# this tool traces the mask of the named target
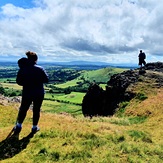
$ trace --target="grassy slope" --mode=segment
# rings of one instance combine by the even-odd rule
[[[12,155],[12,157],[7,159],[2,159],[4,155],[0,154],[1,163],[18,163],[23,162],[27,163],[36,162],[67,162],[76,162],[80,163],[87,162],[94,162],[98,163],[103,162],[114,162],[118,163],[123,162],[147,162],[154,163],[163,161],[163,129],[163,112],[162,108],[163,89],[158,89],[154,88],[152,92],[148,91],[148,98],[142,102],[135,99],[127,106],[126,115],[143,116],[149,116],[143,123],[137,123],[125,116],[120,118],[115,116],[110,118],[109,117],[88,119],[82,117],[74,118],[69,115],[61,114],[41,113],[40,123],[41,131],[36,134],[32,139],[24,139],[29,134],[31,126],[31,119],[32,113],[30,110],[23,125],[23,129],[19,136],[19,140],[11,141],[8,138],[8,143],[5,139],[12,128],[17,114],[16,106],[13,105],[9,106],[4,106],[0,105],[0,153],[2,153],[7,157]],[[141,83],[134,88],[134,91],[139,91],[142,83]]]
[[[43,112],[56,113],[62,113],[64,112],[69,113],[75,116],[80,115],[81,115],[82,111],[81,110],[81,106],[77,105],[58,102],[56,101],[44,100],[42,107],[43,108]]]
[[[65,101],[67,100],[68,101],[81,104],[82,102],[83,96],[84,98],[85,93],[77,92],[71,92],[71,93],[66,95],[60,96],[57,97],[57,99]]]
[[[113,74],[121,73],[122,72],[128,69],[116,68],[111,68],[107,67],[107,68],[100,69],[91,71],[86,71],[83,75],[86,80],[89,79],[87,80],[92,81],[94,80],[98,82],[107,82]]]
[[[142,77],[139,83],[138,83],[127,88],[131,91],[136,92],[147,99],[141,101],[141,97],[136,96],[126,107],[125,111],[121,117],[114,116],[112,117],[97,117],[90,120],[81,116],[73,117],[68,114],[55,114],[42,112],[39,124],[41,131],[36,134],[33,138],[29,139],[26,138],[30,131],[32,120],[32,112],[29,111],[24,123],[22,131],[19,136],[19,139],[6,139],[6,138],[13,126],[16,118],[18,105],[14,104],[9,105],[3,102],[5,106],[0,104],[0,162],[5,163],[18,163],[45,162],[49,163],[54,162],[65,163],[74,162],[81,163],[85,162],[100,163],[123,163],[127,162],[131,163],[140,162],[151,162],[149,163],[163,162],[163,105],[162,98],[163,100],[163,88],[157,86],[155,79],[149,79],[146,77]],[[43,111],[45,106],[43,105]],[[57,103],[55,103],[56,107]]]
[[[111,76],[111,75],[123,72],[124,71],[128,69],[118,68],[102,68],[102,69],[87,71],[83,71],[83,73],[78,78],[71,81],[69,81],[65,83],[56,85],[57,87],[61,88],[65,88],[70,86],[74,86],[78,84],[76,83],[82,81],[81,78],[82,77],[84,77],[84,79],[89,81],[92,82],[95,80],[97,82],[104,82],[108,83],[107,82]]]
[[[86,93],[78,92],[72,92],[69,94],[62,94],[64,93],[60,94],[57,94],[53,93],[55,94],[46,93],[45,98],[52,99],[60,100],[72,102],[70,103],[75,103],[79,104],[77,103],[81,104],[82,102],[83,97],[85,94]]]
[[[82,81],[78,79],[73,79],[75,80],[72,80],[62,84],[59,84],[55,85],[56,87],[61,88],[65,88],[75,86],[78,84],[76,83]]]
[[[8,88],[16,90],[21,90],[22,88],[22,87],[15,83],[1,83],[4,88]]]

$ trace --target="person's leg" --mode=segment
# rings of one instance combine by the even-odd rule
[[[28,97],[22,96],[21,106],[20,106],[18,115],[17,119],[17,123],[22,124],[26,116],[28,110],[32,101],[32,99]]]
[[[137,64],[141,67],[139,68],[142,68],[142,61],[139,57],[139,64]]]
[[[145,67],[146,63],[145,60],[143,60],[143,64]]]
[[[22,128],[22,124],[26,116],[27,110],[28,110],[31,103],[32,102],[31,99],[30,99],[26,97],[22,96],[21,106],[20,106],[17,119],[16,126],[14,128],[14,133],[16,134],[20,133],[20,132]]]
[[[33,100],[33,126],[37,126],[40,116],[40,110],[44,97],[44,95],[41,96],[37,97],[36,96]]]

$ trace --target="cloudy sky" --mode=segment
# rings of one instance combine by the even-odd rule
[[[16,60],[21,57],[25,57],[25,51],[30,50],[36,52],[39,56],[39,61],[51,61],[58,62],[86,60],[87,61],[98,61],[112,63],[129,63],[137,64],[139,50],[141,49],[146,53],[147,57],[146,62],[152,62],[163,61],[163,0],[154,0],[0,0],[0,60]]]

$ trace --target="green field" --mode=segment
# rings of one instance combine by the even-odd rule
[[[121,68],[101,68],[103,69],[96,70],[92,70],[82,71],[81,75],[75,79],[74,80],[68,81],[62,84],[58,84],[54,86],[61,88],[65,88],[73,86],[76,86],[78,82],[82,82],[83,80],[88,81],[91,83],[91,82],[96,81],[98,83],[102,82],[103,83],[107,83],[108,80],[109,82],[110,77],[114,74],[120,73],[129,69]]]
[[[69,81],[66,82],[62,84],[59,84],[55,85],[56,87],[61,88],[65,88],[75,86],[77,85],[77,82],[82,82],[82,80],[81,80],[77,78],[78,79],[76,79]]]
[[[81,105],[83,98],[83,97],[85,94],[86,93],[75,92],[71,92],[71,93],[66,95],[64,94],[52,94],[46,93],[45,95],[45,99],[42,106],[42,110],[45,112],[57,113],[61,113],[64,112],[69,113],[76,116],[77,115],[81,115],[82,113],[81,109]],[[47,100],[48,99],[50,100]]]
[[[129,69],[116,68],[112,68],[108,67],[107,68],[99,69],[100,70],[85,71],[85,74],[84,72],[82,77],[86,80],[89,80],[91,82],[95,81],[98,82],[105,82],[105,83],[110,80],[110,78],[113,74],[117,74],[127,70]]]
[[[58,96],[55,98],[61,101],[67,101],[73,103],[81,104],[82,103],[83,95],[84,97],[85,93],[76,92],[72,92],[69,94],[61,96]]]
[[[22,90],[22,86],[17,85],[19,84],[13,83],[5,83],[1,82],[0,84],[5,88],[7,88],[17,90]]]
[[[43,112],[56,113],[66,113],[76,116],[81,116],[82,114],[81,106],[77,105],[70,104],[58,102],[56,101],[45,100],[43,101],[42,110]]]
[[[70,88],[76,86],[82,89],[82,85],[85,83],[84,87],[88,88],[90,83],[94,81],[98,83],[103,82],[99,85],[104,89],[105,89],[106,84],[109,79],[113,74],[122,72],[123,71],[127,70],[128,69],[112,68],[101,68],[103,69],[93,70],[83,70],[79,72],[79,71],[68,69],[62,69],[61,71],[57,70],[57,74],[61,74],[60,79],[63,77],[64,80],[64,74],[69,75],[67,74],[71,73],[71,75],[79,73],[81,75],[74,79],[66,81],[61,83],[55,84],[51,82],[50,84],[46,84],[45,87],[46,92],[45,97],[44,104],[43,102],[42,110],[46,112],[54,112],[58,113],[61,112],[66,112],[71,113],[75,115],[81,114],[81,106],[83,98],[86,93],[82,93],[75,90],[76,91],[72,90],[70,92],[66,93],[65,94],[64,89]],[[15,79],[16,78],[0,78],[0,82],[1,86],[5,89],[6,93],[4,93],[8,96],[13,95],[21,95],[21,93],[22,87],[16,84]],[[9,69],[8,69],[11,74],[15,73],[15,69],[13,72]],[[53,71],[50,67],[50,72],[54,72]],[[50,93],[51,88],[53,93]],[[57,90],[56,88],[58,88],[62,90]],[[4,74],[4,73],[2,70],[2,74]],[[5,75],[7,75],[7,71]],[[83,84],[80,86],[78,85]]]

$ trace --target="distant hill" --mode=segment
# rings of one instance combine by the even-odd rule
[[[47,62],[39,61],[38,64],[42,66],[47,69],[47,68],[52,67],[56,69],[61,68],[71,68],[81,70],[94,70],[104,68],[106,67],[121,68],[134,69],[138,67],[137,65],[130,63],[122,64],[124,63],[120,63],[114,64],[116,63],[97,62],[81,61],[62,62]],[[17,61],[13,62],[15,61],[0,61],[0,69],[10,68],[14,68],[18,69]]]
[[[83,74],[80,75],[84,78],[84,79],[89,81],[92,82],[94,81],[98,83],[100,82],[104,83],[108,83],[107,82],[110,78],[112,75],[120,73],[129,69],[123,68],[107,67],[106,68],[102,68],[97,70],[86,71],[85,70]]]
[[[76,66],[74,65],[81,66],[94,66],[109,67],[113,67],[128,68],[134,68],[139,67],[135,64],[131,63],[114,63],[100,62],[96,61],[98,62],[88,61],[72,61],[68,62],[48,62],[51,63],[58,65],[63,65]]]
[[[109,79],[110,79],[113,74],[117,74],[122,72],[125,71],[130,70],[126,68],[107,67],[106,68],[102,68],[90,70],[89,68],[89,70],[85,70],[81,71],[79,76],[78,77],[74,79],[61,84],[57,84],[56,86],[61,88],[65,88],[71,86],[77,86],[79,82],[80,84],[82,83],[87,83],[88,85],[92,82],[101,83],[106,84]],[[72,73],[71,75],[73,75]]]

